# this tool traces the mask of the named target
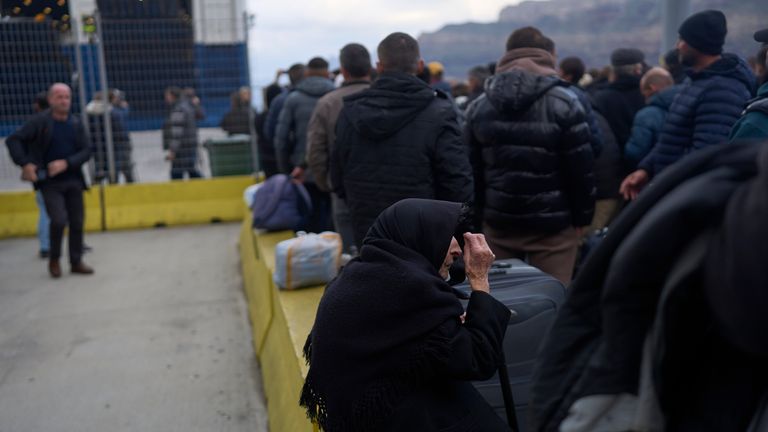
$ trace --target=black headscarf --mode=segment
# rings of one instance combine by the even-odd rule
[[[399,402],[430,378],[435,362],[446,361],[450,354],[447,341],[434,330],[446,321],[459,319],[464,310],[448,284],[438,273],[463,213],[461,204],[434,200],[408,199],[399,202],[382,212],[366,236],[358,258],[351,261],[327,288],[319,305],[314,327],[305,347],[305,356],[310,366],[299,403],[307,409],[308,416],[317,421],[326,432],[369,430],[380,428]]]

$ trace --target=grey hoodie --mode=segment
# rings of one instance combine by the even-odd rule
[[[308,126],[313,110],[319,98],[334,89],[334,85],[329,79],[311,76],[306,78],[298,84],[296,88],[287,98],[279,116],[274,142],[278,161],[278,169],[284,173],[290,173],[294,167],[307,167],[305,158]],[[314,182],[310,173],[305,173],[306,181]]]

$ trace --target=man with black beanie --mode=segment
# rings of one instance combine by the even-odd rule
[[[690,79],[685,82],[669,109],[669,113],[658,142],[650,153],[638,165],[639,169],[627,176],[619,189],[626,199],[634,199],[651,178],[692,151],[725,142],[732,127],[739,117],[745,104],[754,93],[756,84],[754,75],[745,61],[733,54],[721,53],[727,31],[726,18],[722,12],[715,10],[707,10],[695,14],[686,19],[679,28],[679,39],[677,46],[681,63],[686,67]]]
[[[754,36],[755,40],[762,43],[757,59],[762,67],[762,74],[758,78],[761,85],[757,92],[756,98],[750,101],[742,114],[742,116],[732,129],[730,136],[731,141],[744,139],[759,140],[765,140],[768,136],[768,61],[767,57],[768,47],[768,28],[755,32]]]

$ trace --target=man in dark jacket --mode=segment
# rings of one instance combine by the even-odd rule
[[[121,172],[127,183],[134,183],[133,168],[133,163],[131,159],[132,148],[129,134],[125,126],[124,117],[113,104],[114,97],[112,93],[108,96],[110,100],[105,101],[102,92],[97,92],[94,96],[93,100],[86,105],[86,112],[88,116],[92,153],[95,159],[95,179],[100,180],[106,178],[110,184],[118,183]],[[109,153],[107,149],[107,139],[105,119],[108,114],[110,117],[111,135],[113,146],[112,152],[114,160],[114,177],[110,176],[109,165]]]
[[[527,257],[530,263],[566,283],[570,282],[582,227],[588,226],[592,221],[595,202],[595,191],[590,133],[583,107],[565,82],[558,78],[555,70],[554,43],[535,28],[527,27],[514,31],[507,42],[507,52],[499,61],[496,75],[489,80],[485,93],[469,108],[465,136],[470,149],[475,181],[477,214],[482,215],[483,230],[493,250],[499,258]]]
[[[558,74],[564,80],[572,84],[571,90],[575,93],[584,109],[591,134],[591,139],[590,143],[595,157],[599,157],[602,151],[602,147],[603,135],[597,117],[594,112],[590,98],[587,93],[579,84],[584,74],[585,66],[581,59],[577,57],[569,57],[564,59],[560,62]]]
[[[682,63],[689,67],[689,79],[683,85],[671,106],[659,140],[650,153],[638,165],[638,169],[622,181],[621,192],[626,199],[634,199],[651,178],[692,151],[725,142],[732,126],[738,118],[744,105],[754,92],[755,78],[749,67],[743,60],[732,54],[721,54],[727,31],[726,19],[721,11],[708,10],[693,15],[684,21],[679,29],[680,38],[677,45]]]
[[[72,273],[87,274],[93,273],[93,269],[83,263],[83,230],[84,218],[83,191],[86,185],[82,171],[82,165],[87,162],[91,155],[84,127],[78,119],[70,114],[71,100],[71,90],[66,84],[56,83],[51,86],[48,93],[49,109],[38,114],[7,138],[6,143],[13,161],[22,168],[22,179],[33,183],[42,193],[50,220],[50,246],[49,273],[54,279],[61,276],[60,258],[64,229],[69,228],[69,255]]]
[[[610,83],[603,89],[596,92],[593,97],[594,108],[606,118],[622,151],[630,135],[630,131],[635,114],[645,105],[645,101],[640,91],[639,81],[644,71],[644,54],[638,49],[621,48],[614,51],[611,56],[611,68]]]
[[[768,58],[767,54],[768,48],[768,28],[755,33],[754,38],[763,44],[757,58],[758,61],[763,63],[762,76],[758,77],[761,85],[757,93],[757,97],[749,102],[741,117],[732,129],[729,138],[731,140],[746,139],[764,139],[768,138]]]
[[[377,69],[380,76],[369,88],[346,98],[337,123],[337,138],[331,161],[331,175],[334,190],[348,205],[354,227],[355,241],[359,247],[367,231],[380,212],[396,202],[406,198],[424,198],[460,202],[471,202],[473,197],[471,168],[464,148],[453,104],[443,92],[436,91],[415,76],[425,67],[416,40],[404,33],[392,33],[379,44]]]
[[[166,120],[163,126],[163,135],[164,147],[169,151],[166,159],[171,161],[171,171],[170,176],[172,180],[183,178],[186,172],[190,178],[201,178],[200,174],[196,167],[197,161],[198,134],[194,107],[182,94],[182,90],[177,87],[170,87],[165,90],[165,100],[170,109]]]
[[[282,74],[287,74],[289,79],[289,85],[284,89],[280,95],[276,96],[270,106],[270,110],[265,122],[265,127],[264,132],[266,137],[270,140],[274,142],[276,131],[280,113],[287,97],[293,91],[300,81],[304,79],[305,75],[305,65],[298,63],[292,65],[287,71],[279,70],[275,79],[276,84]]]
[[[624,155],[626,166],[630,169],[636,168],[638,163],[649,153],[658,140],[659,135],[666,120],[669,107],[680,88],[676,86],[670,73],[663,68],[657,67],[649,70],[643,77],[640,82],[641,91],[648,104],[635,115],[630,137],[625,146]]]
[[[330,195],[319,188],[312,173],[308,168],[306,157],[308,125],[313,111],[319,99],[324,95],[334,89],[333,82],[329,79],[328,64],[324,59],[317,57],[310,60],[307,65],[306,76],[287,97],[280,113],[274,141],[279,171],[303,183],[309,193],[312,203],[312,211],[309,217],[307,228],[310,232],[320,232],[333,229],[331,217],[331,206]]]
[[[317,103],[309,123],[307,138],[307,162],[319,189],[326,193],[332,190],[329,173],[330,156],[336,141],[336,125],[345,97],[355,94],[370,87],[371,61],[369,52],[363,45],[352,43],[343,47],[339,57],[341,66],[340,72],[345,79],[341,87],[321,97]],[[351,247],[355,245],[353,227],[346,204],[334,192],[331,197],[333,218],[335,229],[341,235],[345,251],[352,252]]]

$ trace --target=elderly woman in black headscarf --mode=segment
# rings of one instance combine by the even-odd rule
[[[461,225],[467,218],[461,203],[407,198],[383,211],[365,237],[359,257],[348,263],[337,278],[329,284],[319,305],[314,326],[304,350],[309,367],[300,402],[324,431],[509,431],[507,426],[467,381],[489,379],[499,364],[503,338],[510,316],[509,309],[490,295],[487,274],[494,257],[482,234],[462,233]],[[456,236],[465,242],[463,257],[472,292],[466,313],[448,282],[450,265],[463,253]]]

